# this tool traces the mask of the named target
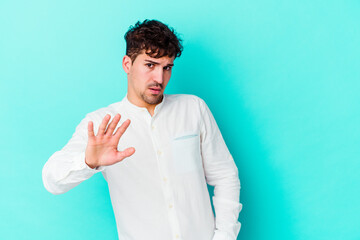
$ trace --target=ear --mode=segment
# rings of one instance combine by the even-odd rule
[[[123,58],[122,65],[123,68],[126,73],[129,74],[131,68],[132,62],[131,58],[129,56],[125,55]]]

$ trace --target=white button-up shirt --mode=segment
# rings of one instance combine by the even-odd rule
[[[203,100],[193,95],[164,95],[163,101],[156,106],[153,116],[145,109],[134,105],[125,97],[121,102],[115,103],[86,115],[77,127],[73,136],[63,149],[53,154],[43,168],[43,180],[45,188],[53,194],[60,194],[69,190],[98,172],[102,173],[108,184],[119,236],[120,240],[168,240],[172,239],[193,240],[235,240],[240,229],[238,215],[242,206],[239,202],[240,183],[237,168],[231,155],[228,150],[217,125],[209,109]],[[129,147],[134,147],[136,151],[133,155],[114,165],[92,169],[85,163],[85,151],[87,143],[87,125],[90,120],[94,122],[95,135],[102,120],[107,113],[114,117],[119,112],[122,117],[118,126],[127,119],[131,119],[131,124],[120,139],[118,149],[123,150]],[[213,201],[216,219],[212,210],[207,184],[215,186]]]

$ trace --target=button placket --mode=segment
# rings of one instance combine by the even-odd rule
[[[154,148],[156,152],[156,158],[157,156],[161,184],[162,184],[163,188],[163,192],[165,199],[164,199],[167,204],[167,207],[170,224],[174,235],[173,236],[174,239],[181,239],[179,233],[180,233],[179,229],[179,225],[176,212],[176,207],[174,204],[174,198],[173,193],[171,187],[168,171],[165,160],[166,154],[165,149],[162,148],[161,141],[161,137],[157,134],[158,132],[156,126],[157,126],[153,121],[157,118],[152,118],[149,124],[150,133],[152,138]]]

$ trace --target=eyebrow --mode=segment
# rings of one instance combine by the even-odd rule
[[[159,65],[160,63],[150,60],[146,60],[145,58],[145,61],[151,63],[155,65]],[[174,66],[174,64],[168,64],[165,66]]]

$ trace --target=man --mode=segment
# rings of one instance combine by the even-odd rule
[[[165,95],[164,91],[170,79],[174,60],[181,55],[182,48],[181,41],[176,35],[173,29],[156,20],[146,20],[142,23],[137,22],[125,35],[127,46],[122,65],[128,79],[128,88],[127,95],[123,100],[88,114],[80,123],[71,139],[63,149],[53,154],[43,168],[43,180],[45,188],[53,194],[61,194],[71,189],[97,172],[101,172],[107,181],[117,225],[119,240],[167,240],[172,239],[195,240],[215,240],[236,239],[241,225],[237,220],[242,205],[239,202],[240,185],[237,168],[232,157],[227,148],[210,110],[202,99],[192,95]],[[213,201],[216,218],[214,216],[206,183],[215,187]]]

